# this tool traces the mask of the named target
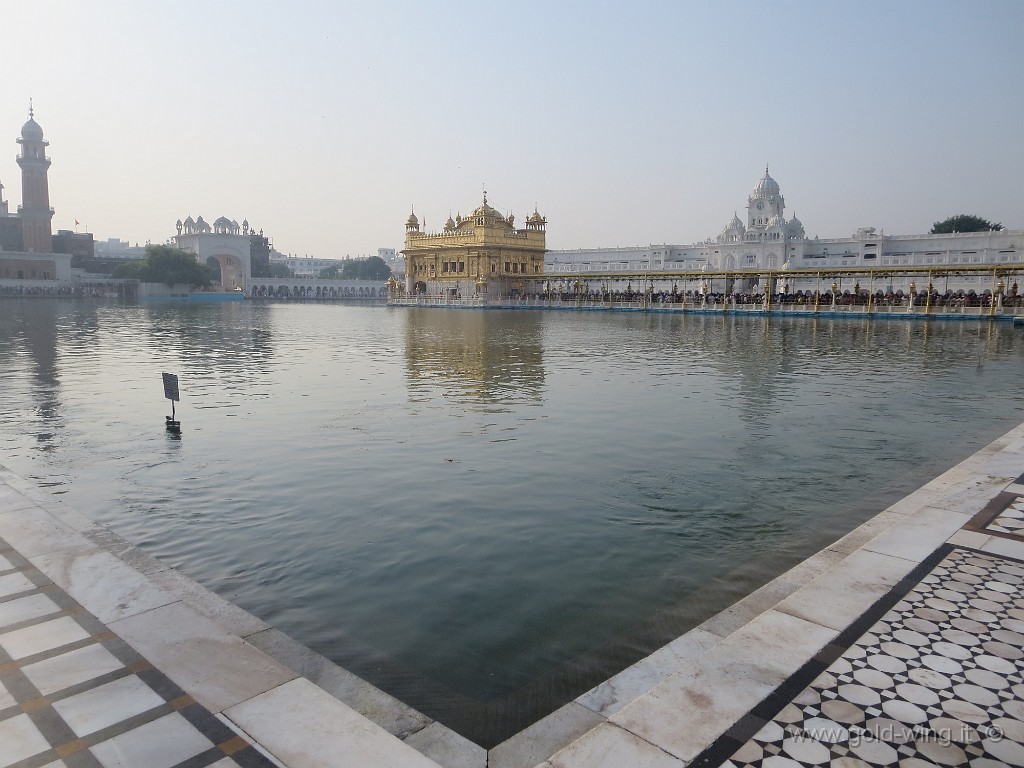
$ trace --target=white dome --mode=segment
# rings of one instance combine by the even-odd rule
[[[803,226],[799,219],[794,215],[792,219],[788,222],[787,229],[789,237],[793,239],[803,239],[805,236],[805,231]]]
[[[43,132],[40,126],[35,122],[33,117],[30,116],[29,120],[24,124],[21,131],[21,135],[24,140],[38,142],[43,140]]]
[[[769,176],[767,164],[763,178],[759,180],[754,189],[753,195],[756,197],[762,197],[780,194],[780,188],[777,182]]]

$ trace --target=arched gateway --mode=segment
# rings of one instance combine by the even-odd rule
[[[216,264],[220,272],[220,287],[224,290],[246,289],[255,274],[264,276],[269,275],[269,240],[263,236],[262,230],[257,233],[246,220],[240,225],[235,221],[220,216],[211,226],[200,215],[196,220],[189,216],[183,221],[179,219],[176,223],[177,235],[173,238],[176,247],[194,254],[199,262],[205,265]]]
[[[211,232],[199,218],[200,227],[187,227],[174,237],[175,247],[195,254],[201,264],[208,264],[211,260],[216,261],[220,268],[221,279],[220,285],[223,290],[244,289],[252,277],[251,250],[250,236],[224,231]]]

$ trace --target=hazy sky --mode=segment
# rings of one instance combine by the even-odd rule
[[[99,238],[162,242],[180,216],[247,218],[285,252],[331,258],[375,253],[378,247],[401,248],[410,205],[431,230],[478,205],[485,184],[491,204],[522,221],[535,204],[548,219],[548,248],[690,243],[719,233],[769,164],[787,202],[787,217],[797,213],[811,236],[848,236],[859,226],[877,226],[892,234],[921,234],[936,220],[966,211],[1024,229],[1024,100],[1022,96],[1024,5],[1020,0],[801,2],[571,2],[452,3],[378,0],[355,2],[139,2],[135,0],[0,1],[0,54],[4,73],[0,99],[0,177],[13,209],[21,200],[16,141],[31,98],[50,147],[54,228],[73,228],[76,218]]]

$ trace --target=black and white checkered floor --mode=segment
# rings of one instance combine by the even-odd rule
[[[780,711],[722,765],[732,768],[782,768],[786,766],[897,766],[909,768],[937,765],[983,768],[1024,765],[1024,583],[1024,563],[958,548],[947,548],[942,558],[922,579],[808,685],[803,686]]]

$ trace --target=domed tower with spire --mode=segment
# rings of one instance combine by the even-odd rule
[[[748,199],[748,217],[747,230],[753,229],[762,232],[769,226],[769,222],[775,217],[782,218],[785,205],[778,183],[769,175],[768,168],[766,164],[764,177],[759,180]]]
[[[46,148],[49,142],[45,141],[42,129],[34,119],[34,111],[30,101],[29,118],[22,128],[20,138],[16,140],[22,150],[16,161],[22,170],[22,205],[19,209],[22,227],[24,249],[28,252],[51,253],[53,249],[51,221],[54,213],[49,203],[48,182],[48,172],[51,162],[46,156]]]

